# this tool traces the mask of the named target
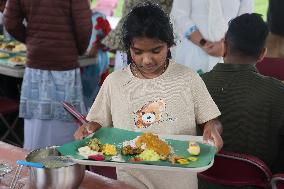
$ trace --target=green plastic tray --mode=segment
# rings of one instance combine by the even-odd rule
[[[127,162],[110,162],[110,158],[106,158],[106,160],[102,162],[95,161],[89,160],[84,159],[84,157],[78,154],[78,148],[86,145],[87,142],[92,138],[99,138],[102,143],[114,144],[119,152],[121,147],[124,141],[133,139],[142,134],[141,133],[114,128],[102,128],[92,135],[94,136],[78,141],[75,141],[61,146],[56,149],[63,155],[67,156],[71,156],[76,161],[81,164],[91,165],[114,166],[126,164],[131,164],[127,166],[133,167],[137,167],[138,164],[142,165],[146,165],[161,166],[171,168],[169,167],[190,168],[209,168],[213,163],[214,158],[216,151],[215,147],[207,144],[199,143],[201,150],[200,154],[197,156],[198,160],[196,161],[191,161],[186,165],[182,165],[177,163],[173,164],[168,161],[153,161],[131,162],[128,161],[131,156],[122,156]],[[165,139],[172,148],[175,154],[180,155],[186,157],[190,156],[187,151],[188,145],[188,141],[175,140],[169,139]],[[142,168],[144,167],[138,166]]]

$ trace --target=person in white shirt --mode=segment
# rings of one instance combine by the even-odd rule
[[[173,54],[173,59],[179,63],[181,63],[193,69],[199,73],[210,71],[217,63],[223,62],[222,56],[223,50],[222,41],[227,30],[229,21],[238,16],[245,13],[251,13],[253,10],[253,0],[181,0],[174,1],[171,13],[171,17],[174,25],[175,32],[179,40]]]

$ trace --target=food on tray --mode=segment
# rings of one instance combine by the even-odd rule
[[[169,145],[164,141],[159,138],[158,135],[155,135],[151,133],[143,133],[136,141],[137,148],[138,147],[143,147],[144,144],[146,147],[146,149],[151,149],[153,150],[161,156],[161,159],[164,159],[168,157],[171,152],[171,149]]]
[[[100,139],[94,138],[90,140],[87,144],[87,147],[88,145],[90,149],[94,151],[99,151],[97,152],[101,151],[102,145],[100,141],[98,140]]]
[[[183,157],[184,156],[179,156],[175,154],[174,154],[170,156],[169,156],[168,160],[173,164],[178,163],[184,165],[189,164],[190,160],[191,161],[193,162],[198,160],[198,159],[197,157],[193,157],[191,156],[187,158]]]
[[[175,154],[171,155],[168,159],[172,164],[175,164],[179,159],[183,159],[183,157],[181,156],[179,156]]]
[[[189,164],[189,161],[187,159],[181,158],[183,159],[179,159],[176,161],[180,164],[184,165]]]
[[[121,151],[123,155],[135,155],[139,154],[143,152],[143,149],[139,147],[132,147],[131,145],[127,145],[122,147]]]
[[[91,159],[97,161],[104,161],[105,159],[105,157],[104,156],[100,154],[95,154],[97,155],[90,155],[89,154],[88,159]]]
[[[130,157],[129,162],[139,162],[144,161],[142,159],[136,156],[135,156],[131,158]]]
[[[22,43],[20,43],[16,41],[11,41],[13,42],[1,42],[0,45],[0,49],[13,52],[17,53],[18,52],[22,52],[26,51],[26,45]]]
[[[96,151],[92,150],[89,146],[82,146],[84,147],[80,147],[78,150],[79,154],[84,157],[87,158],[91,155],[101,154],[101,152]]]
[[[15,48],[15,46],[19,44],[19,42],[15,42],[17,41],[13,42],[15,41],[11,42],[2,42],[0,48],[4,50],[11,51]]]
[[[120,155],[122,154],[118,154],[116,155],[111,157],[110,159],[111,161],[120,162],[125,162],[124,158]]]
[[[151,149],[148,149],[144,150],[141,154],[140,153],[137,157],[143,160],[144,161],[159,161],[160,159],[160,155],[158,153]]]
[[[104,144],[102,148],[102,150],[103,154],[112,156],[117,155],[116,146],[109,144]]]
[[[7,43],[6,44],[5,42],[1,44],[1,49],[5,50],[12,51],[12,50],[15,46],[15,45]]]
[[[189,158],[188,156],[188,160],[193,161],[197,161],[198,159],[199,158],[195,157],[190,156]]]
[[[98,161],[96,158],[98,157],[95,155],[99,155],[104,156],[102,155],[112,156],[117,155],[116,145],[106,144],[101,144],[100,140],[96,138],[92,138],[87,144],[87,145],[80,148],[78,148],[78,150],[79,154],[85,157],[85,158],[97,160]]]
[[[124,155],[139,155],[135,157],[137,160],[154,161],[152,160],[148,160],[148,154],[153,155],[153,152],[159,156],[159,157],[156,161],[161,160],[165,160],[171,152],[171,149],[169,145],[164,141],[160,139],[157,135],[150,133],[145,133],[140,136],[139,136],[132,140],[123,142],[123,146],[121,149],[121,153]],[[144,154],[146,154],[146,159],[143,159]],[[148,150],[153,150],[151,151]],[[132,160],[133,162],[133,157]]]
[[[7,53],[0,52],[0,58],[8,58],[9,56],[9,54]]]
[[[200,151],[200,147],[198,143],[196,142],[189,142],[189,146],[187,150],[188,150],[188,152],[192,155],[199,155]]]
[[[26,51],[26,45],[21,43],[22,44],[19,44],[15,45],[15,47],[11,50],[14,52],[21,52]]]
[[[21,43],[17,41],[12,41],[7,43],[12,46],[15,46]]]
[[[21,64],[22,65],[26,63],[26,57],[22,56],[15,56],[11,58],[8,60],[9,63],[14,64]]]

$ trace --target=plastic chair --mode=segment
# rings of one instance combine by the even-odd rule
[[[74,118],[74,119],[78,125],[79,126],[84,125],[82,124],[87,123],[86,117],[76,110],[74,106],[71,104],[67,102],[62,102],[63,106],[67,112],[68,111]],[[91,171],[100,175],[102,175],[109,178],[116,179],[117,179],[116,170],[117,169],[113,167],[99,166],[90,166],[90,171]]]
[[[201,182],[204,181],[208,183],[212,183],[218,185],[233,187],[238,187],[240,188],[248,186],[254,186],[260,188],[269,188],[272,174],[269,168],[265,164],[264,162],[257,158],[251,155],[239,154],[240,153],[226,152],[224,151],[216,154],[213,166],[209,169],[203,172],[198,173],[198,177]]]
[[[267,76],[270,76],[283,81],[284,79],[284,59],[282,58],[271,58],[265,57],[262,62],[257,63],[256,66],[260,74]]]
[[[10,99],[4,98],[0,98],[0,118],[1,124],[5,126],[7,130],[6,129],[4,133],[0,138],[1,141],[6,141],[10,143],[14,144],[18,146],[23,144],[23,142],[20,138],[16,131],[15,130],[16,125],[17,127],[18,119],[18,114],[16,117],[13,121],[9,121],[4,117],[7,115],[18,113],[19,109],[19,105],[18,101]],[[14,142],[8,139],[9,137],[10,136],[11,136],[15,139],[17,143]]]
[[[284,173],[280,174],[276,174],[272,176],[271,183],[271,188],[274,189],[284,189]]]

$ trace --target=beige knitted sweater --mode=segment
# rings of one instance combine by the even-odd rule
[[[152,79],[140,79],[134,76],[131,71],[129,65],[126,69],[116,71],[107,77],[103,84],[99,93],[87,116],[87,120],[100,123],[104,127],[110,126],[133,131],[152,132],[159,134],[182,135],[196,135],[196,125],[204,123],[219,116],[220,112],[207,90],[205,85],[199,75],[190,69],[182,65],[170,61],[168,68],[163,74],[156,78]],[[196,174],[191,175],[183,173],[164,172],[158,171],[133,169],[129,170],[118,169],[118,179],[119,179],[140,188],[159,188],[163,189],[168,188],[182,189],[189,184],[194,188],[192,184],[196,185]]]

